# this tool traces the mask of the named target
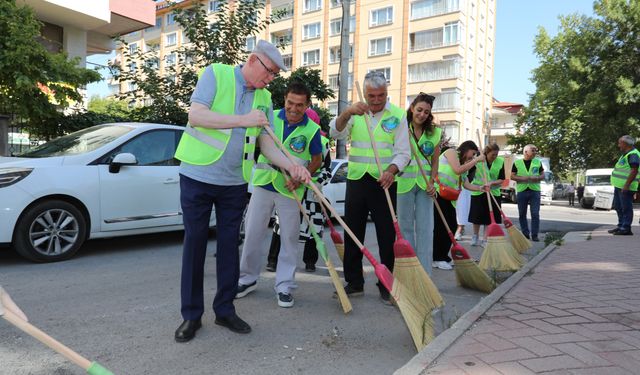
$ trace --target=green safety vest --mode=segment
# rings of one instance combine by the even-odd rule
[[[309,144],[315,135],[320,129],[319,125],[309,119],[306,125],[302,126],[297,126],[294,130],[283,142],[286,149],[294,158],[297,163],[301,165],[306,166],[311,162],[311,155],[309,151]],[[286,188],[286,180],[278,168],[274,168],[263,154],[260,154],[253,177],[252,184],[256,186],[262,186],[272,184],[277,192],[285,196],[293,199],[293,193]],[[274,133],[282,140],[284,131],[284,122],[278,115],[280,110],[274,112]],[[302,194],[304,191],[304,185],[300,185],[296,190],[298,198],[302,198]]]
[[[380,176],[367,127],[364,116],[354,116],[353,125],[351,131],[351,140],[348,160],[349,164],[347,178],[351,180],[358,180],[368,173],[377,180]],[[383,171],[386,169],[393,159],[393,149],[395,137],[395,131],[400,125],[406,111],[389,103],[389,108],[385,109],[381,119],[372,131],[380,159],[381,166]],[[406,131],[406,129],[401,129],[398,131]]]
[[[439,184],[437,181],[434,185],[437,191],[440,192],[440,184],[448,186],[452,188],[460,190],[461,182],[461,176],[455,173],[444,154],[443,152],[439,159],[438,172],[438,176]],[[467,172],[462,175],[466,176]]]
[[[517,169],[517,176],[524,176],[528,177],[533,176],[539,176],[542,164],[539,158],[535,158],[531,160],[530,168],[531,169],[527,170],[523,159],[519,159],[514,162]],[[541,191],[540,182],[534,182],[526,183],[518,181],[516,187],[517,192],[522,192],[528,188],[533,191]]]
[[[208,165],[217,161],[224,153],[231,137],[232,129],[217,129],[200,127],[195,124],[187,124],[177,148],[175,157],[184,162],[195,165]],[[216,94],[210,109],[213,112],[229,115],[235,114],[236,85],[234,68],[232,65],[212,64],[213,71],[216,79]],[[255,142],[261,131],[261,127],[247,127],[245,133],[245,141],[243,153],[242,170],[243,177],[246,182],[250,181],[254,160]],[[270,91],[263,89],[257,89],[254,93],[252,108],[261,110],[267,113],[272,104]],[[199,74],[200,77],[205,70],[202,69]]]
[[[409,136],[409,139],[417,153],[420,159],[428,179],[431,178],[431,165],[432,156],[441,139],[442,129],[436,126],[430,136],[423,132],[418,142],[417,146],[413,136]],[[426,190],[426,183],[420,172],[419,167],[413,154],[412,155],[411,161],[396,178],[398,183],[397,190],[397,194],[402,194],[408,192],[417,184],[420,189]],[[424,156],[429,157],[429,163]]]
[[[628,162],[629,155],[634,154],[640,156],[640,152],[635,147],[627,153],[619,158],[611,175],[610,181],[613,186],[622,189],[624,186],[631,172],[631,168]],[[637,191],[640,183],[640,173],[638,173],[635,178],[629,186],[629,190],[633,191]]]
[[[491,183],[490,182],[498,180],[499,174],[504,165],[504,157],[497,157],[494,161],[489,169],[488,178],[487,182]],[[476,164],[476,170],[474,179],[471,184],[482,186],[484,185],[484,181],[483,177],[484,175],[485,163]],[[495,196],[501,196],[500,187],[496,187],[491,189],[491,193]],[[477,196],[483,194],[485,192],[472,191],[470,195]]]

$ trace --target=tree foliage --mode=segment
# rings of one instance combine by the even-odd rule
[[[623,134],[640,135],[640,2],[624,0],[599,0],[594,3],[595,17],[572,15],[560,17],[561,26],[557,36],[551,37],[542,27],[536,37],[534,50],[541,63],[534,71],[532,79],[536,86],[536,90],[517,125],[520,135],[509,138],[509,142],[519,150],[528,143],[535,143],[544,155],[550,157],[553,169],[559,171],[605,167],[612,166],[619,154],[616,144],[617,139]]]
[[[139,48],[131,54],[129,46],[124,40],[120,40],[125,68],[118,64],[111,65],[113,75],[121,82],[132,83],[134,89],[122,93],[118,98],[128,101],[145,101],[144,106],[137,108],[134,112],[137,118],[152,122],[186,125],[187,121],[187,113],[190,97],[197,81],[199,70],[215,62],[233,65],[240,63],[247,57],[248,53],[245,49],[247,37],[259,34],[271,21],[270,17],[260,21],[256,15],[259,10],[264,9],[264,0],[248,0],[238,1],[231,4],[226,0],[220,0],[213,22],[209,20],[207,11],[199,1],[194,1],[187,9],[178,4],[171,4],[176,22],[182,27],[184,39],[190,41],[175,51],[176,63],[172,65],[164,64],[165,75],[160,74],[159,51]],[[130,69],[132,63],[137,63],[135,71]]]
[[[77,66],[79,59],[68,59],[65,53],[49,53],[39,41],[42,24],[36,18],[33,10],[27,6],[17,6],[15,0],[2,0],[0,6],[0,113],[14,115],[27,121],[26,125],[31,133],[47,137],[56,132],[50,129],[42,128],[50,119],[59,117],[59,111],[67,107],[74,102],[81,102],[83,98],[78,88],[100,79],[99,73]]]

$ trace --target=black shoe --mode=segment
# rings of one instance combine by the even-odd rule
[[[535,242],[539,242],[540,241],[538,237],[536,236],[535,236],[531,238],[531,241]]]
[[[313,264],[306,264],[305,269],[306,272],[315,272],[316,270],[316,266]]]
[[[267,262],[266,270],[270,272],[276,272],[277,266],[277,264],[275,263],[269,262],[268,264]]]
[[[286,293],[280,292],[277,295],[277,299],[279,307],[288,308],[293,307],[294,303],[294,301],[293,297],[290,293]]]
[[[348,297],[355,297],[364,295],[364,293],[363,286],[357,286],[357,287],[351,284],[347,284],[344,288],[345,292],[346,293]],[[337,292],[334,292],[333,297],[337,299]]]
[[[614,234],[622,229],[618,228],[617,226],[616,228],[608,230],[607,232],[610,234]]]
[[[530,235],[528,234],[523,234],[525,238],[530,239]]]
[[[615,232],[614,231],[613,235],[632,235],[634,234],[630,231],[632,230],[620,230]]]
[[[389,292],[379,281],[377,284],[379,291],[380,297],[383,303],[387,305],[393,305],[392,300]]]
[[[237,292],[235,298],[238,299],[244,297],[253,291],[257,288],[257,281],[254,281],[254,282],[248,285],[240,284],[238,284]]]
[[[251,332],[251,327],[234,313],[235,314],[225,317],[216,317],[215,324],[225,327],[232,331],[232,332],[244,334]]]
[[[180,342],[185,342],[189,341],[195,337],[195,333],[201,326],[201,319],[195,320],[184,320],[182,324],[179,326],[175,332],[175,341]]]

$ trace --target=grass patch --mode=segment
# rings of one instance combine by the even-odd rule
[[[549,246],[550,244],[554,244],[558,246],[560,246],[564,243],[563,236],[566,234],[563,232],[547,232],[544,239],[545,247]]]

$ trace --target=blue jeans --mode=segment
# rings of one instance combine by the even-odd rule
[[[619,188],[615,187],[614,190],[614,207],[617,213],[618,219],[618,229],[626,231],[631,230],[631,226],[633,219],[633,197],[635,192],[627,190],[628,191],[624,191]]]
[[[181,314],[185,320],[197,320],[204,314],[204,273],[205,257],[208,243],[209,221],[213,205],[215,207],[217,234],[216,267],[217,291],[213,303],[213,309],[217,317],[225,317],[235,314],[233,302],[236,294],[239,276],[239,230],[247,200],[247,184],[232,186],[213,185],[197,181],[180,174],[181,202],[185,231],[181,279]]]
[[[542,194],[538,191],[527,190],[522,192],[517,193],[517,200],[519,215],[519,221],[521,229],[524,235],[530,236],[534,238],[538,237],[540,220],[539,216],[541,195]],[[529,229],[527,218],[527,206],[530,206],[531,216],[531,232]]]
[[[419,260],[426,272],[430,275],[432,270],[433,246],[434,222],[434,208],[433,199],[427,195],[425,191],[421,189],[416,185],[408,192],[397,195],[398,213],[398,220],[402,234],[409,242],[414,249]]]

